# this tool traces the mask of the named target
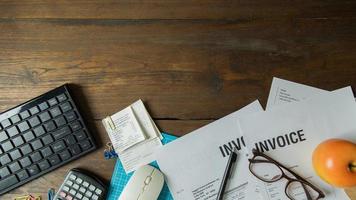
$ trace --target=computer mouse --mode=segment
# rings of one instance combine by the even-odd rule
[[[118,200],[157,200],[158,197],[163,187],[164,181],[164,177],[162,173],[157,169],[149,165],[145,165],[136,170],[130,179],[120,196]]]

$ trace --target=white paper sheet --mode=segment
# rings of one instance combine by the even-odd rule
[[[249,116],[240,119],[240,126],[244,136],[248,149],[258,148],[268,155],[290,168],[323,190],[327,196],[324,200],[339,200],[348,199],[340,189],[335,189],[321,180],[315,173],[312,166],[311,159],[312,152],[319,143],[329,138],[344,138],[356,142],[356,124],[353,122],[356,117],[356,105],[353,98],[352,90],[349,86],[348,88],[336,91],[316,95],[303,101],[281,105],[268,111],[252,114]],[[255,178],[251,178],[259,187],[264,198],[272,200],[287,199],[283,191],[287,180],[281,180],[275,183],[267,184]],[[299,142],[293,144],[291,137]],[[285,135],[289,136],[289,141],[285,139]],[[247,191],[254,191],[250,189]]]
[[[238,118],[259,111],[263,110],[258,100],[241,109],[220,119],[190,133],[164,146],[158,151],[157,160],[161,170],[165,176],[166,181],[175,200],[215,200],[227,162],[229,152],[235,147],[239,150],[239,154],[236,167],[225,192],[224,200],[242,200],[247,199],[245,192],[248,184],[247,181],[249,175],[247,166],[248,166],[245,154],[246,150],[237,123]]]

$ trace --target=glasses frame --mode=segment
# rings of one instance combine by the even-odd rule
[[[261,152],[260,152],[255,149],[252,150],[254,156],[250,159],[248,159],[250,163],[249,164],[249,169],[250,171],[255,177],[264,182],[271,183],[281,180],[282,178],[286,178],[288,181],[285,188],[285,193],[288,198],[292,200],[295,200],[288,194],[287,190],[290,184],[294,182],[300,182],[308,199],[309,200],[313,200],[310,193],[306,188],[306,185],[310,187],[318,193],[318,197],[315,199],[317,200],[325,197],[325,194],[318,188],[311,183],[283,165],[277,161]],[[281,176],[277,179],[268,181],[261,178],[256,174],[254,173],[252,169],[252,165],[256,163],[271,163],[275,165],[279,168],[281,172]],[[289,176],[285,174],[284,170],[285,170],[292,174],[292,175],[297,178],[292,178]],[[259,156],[264,158],[267,160],[262,160],[256,159],[256,157],[260,157]]]

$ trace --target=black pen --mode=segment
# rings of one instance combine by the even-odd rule
[[[231,171],[233,166],[237,159],[237,150],[238,149],[234,148],[229,157],[225,170],[221,184],[217,195],[217,200],[222,200],[223,198],[224,193],[228,180],[231,175]]]

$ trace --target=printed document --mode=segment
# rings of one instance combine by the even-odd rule
[[[160,148],[157,154],[157,161],[161,170],[165,176],[167,184],[175,200],[215,200],[219,189],[229,155],[235,146],[239,152],[238,158],[230,180],[225,191],[224,199],[229,200],[243,200],[252,199],[246,196],[247,182],[249,176],[245,145],[237,123],[239,118],[263,110],[258,101],[254,102],[239,110],[190,133]]]
[[[341,190],[332,187],[321,180],[315,173],[313,169],[311,160],[312,152],[319,143],[330,138],[343,138],[355,142],[356,125],[353,120],[356,119],[356,106],[351,88],[349,87],[332,92],[315,95],[303,101],[285,104],[263,112],[255,113],[239,119],[240,127],[244,136],[247,148],[251,151],[254,148],[270,156],[297,173],[321,189],[326,195],[326,200],[337,200],[349,199]],[[287,180],[283,179],[277,182],[266,184],[253,176],[249,176],[258,186],[260,193],[264,199],[276,200],[287,199],[284,191]],[[291,190],[297,193],[303,192],[300,187],[296,187]],[[271,173],[271,169],[267,167],[264,175],[266,176]],[[255,189],[249,188],[248,192]],[[252,191],[249,195],[254,195]]]

